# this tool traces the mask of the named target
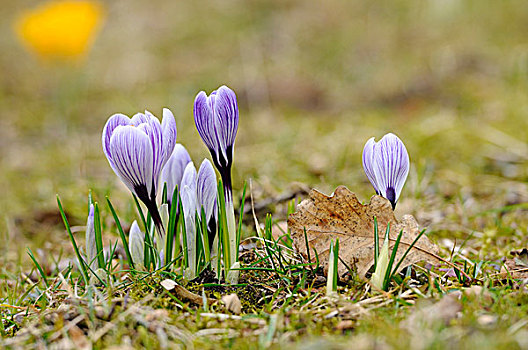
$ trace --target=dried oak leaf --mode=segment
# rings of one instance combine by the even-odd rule
[[[339,238],[339,257],[350,267],[355,266],[357,273],[363,278],[374,262],[374,217],[377,217],[380,242],[380,248],[383,243],[386,227],[390,222],[389,246],[391,250],[400,231],[404,230],[396,257],[398,262],[420,232],[417,222],[412,215],[404,215],[400,221],[396,220],[390,202],[380,196],[373,196],[368,204],[364,205],[359,202],[355,194],[343,186],[338,186],[332,196],[327,196],[316,190],[311,190],[309,197],[298,205],[296,213],[290,215],[288,224],[295,247],[304,257],[308,258],[306,243],[304,232],[306,232],[312,262],[316,261],[313,249],[317,251],[320,263],[327,270],[330,242]],[[421,261],[436,263],[440,261],[438,257],[438,248],[424,234],[416,243],[400,266],[400,270],[411,264]],[[346,267],[340,260],[339,265],[339,274],[342,275],[348,271]]]

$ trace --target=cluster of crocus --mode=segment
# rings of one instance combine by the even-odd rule
[[[237,263],[238,257],[238,249],[232,191],[232,187],[231,170],[233,162],[233,158],[234,144],[238,128],[239,113],[236,96],[232,90],[226,86],[222,86],[208,95],[203,90],[196,96],[194,104],[194,117],[197,130],[210,152],[213,162],[220,174],[222,180],[225,200],[225,208],[227,223],[227,229],[229,237],[229,256],[227,262],[229,268]]]
[[[373,137],[369,139],[365,145],[362,158],[364,170],[369,180],[373,186],[377,194],[382,196],[390,201],[394,210],[406,180],[409,170],[409,157],[406,149],[403,143],[396,135],[389,133],[384,136],[379,142],[375,142]]]
[[[177,132],[174,117],[168,109],[164,109],[162,123],[149,112],[137,114],[130,118],[122,114],[115,114],[109,118],[103,130],[102,141],[104,152],[113,170],[134,195],[144,203],[160,235],[155,241],[159,263],[164,260],[168,263],[173,257],[169,248],[171,238],[183,243],[185,248],[186,274],[189,279],[195,277],[198,271],[197,265],[201,259],[196,252],[204,252],[205,260],[211,262],[219,257],[218,230],[219,204],[217,179],[213,166],[209,160],[205,159],[197,172],[189,154],[183,145],[175,143]],[[238,126],[238,109],[234,92],[227,87],[223,86],[208,97],[201,91],[196,98],[194,108],[194,115],[198,131],[208,147],[222,179],[225,208],[221,209],[227,227],[223,231],[223,242],[228,241],[230,247],[222,248],[225,270],[230,268],[238,261],[238,253],[232,193],[231,174],[233,155],[233,146]],[[141,266],[140,261],[148,268],[148,255],[153,246],[147,240],[148,231],[144,235],[135,222],[129,234],[131,256],[134,264]],[[163,202],[158,207],[159,191],[164,190]],[[184,234],[180,237],[174,237],[175,232],[183,227]],[[170,227],[170,234],[164,235]],[[215,270],[216,264],[210,263]]]

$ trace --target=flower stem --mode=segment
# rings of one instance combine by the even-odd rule
[[[220,173],[224,187],[224,192],[226,211],[227,225],[229,237],[230,253],[230,260],[231,264],[235,264],[238,260],[238,253],[236,225],[234,210],[233,197],[232,190],[231,167],[226,167],[221,170]]]

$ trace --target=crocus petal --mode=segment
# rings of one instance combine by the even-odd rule
[[[196,169],[193,162],[189,162],[191,163],[188,163],[184,171],[181,182],[181,187],[182,189],[186,186],[190,188],[196,193],[197,175]]]
[[[110,141],[112,134],[117,127],[121,125],[121,126],[130,125],[132,121],[126,115],[118,113],[111,116],[106,123],[103,130],[102,136],[102,140],[103,150],[112,167],[113,167],[113,164],[109,150],[110,146]]]
[[[374,169],[374,158],[376,142],[374,140],[374,136],[367,141],[364,147],[362,158],[363,166],[366,175],[369,180],[373,186],[378,195],[380,193],[378,183],[377,185]]]
[[[200,136],[208,148],[213,153],[218,154],[220,147],[216,135],[213,111],[211,104],[215,97],[208,97],[204,91],[201,91],[195,98],[193,111],[196,127]]]
[[[205,212],[207,223],[215,213],[215,205],[217,198],[217,183],[216,176],[215,172],[211,163],[208,159],[204,159],[202,163],[198,172],[197,179],[197,189],[198,209],[201,216],[202,207]]]
[[[403,143],[396,135],[389,133],[382,138],[376,146],[374,158],[375,162],[374,167],[374,171],[376,179],[381,195],[389,200],[394,207],[398,200],[409,171],[409,157],[406,149]]]
[[[161,172],[162,168],[166,161],[164,158],[163,141],[162,131],[161,126],[158,119],[154,117],[147,111],[145,115],[148,117],[148,121],[146,123],[140,124],[137,128],[143,131],[147,135],[148,135],[152,146],[153,156],[153,166],[152,171],[153,181],[153,185],[157,188],[158,179]]]
[[[214,111],[216,131],[223,156],[230,162],[232,159],[232,147],[234,144],[238,128],[239,113],[236,96],[232,90],[226,86],[221,86],[217,91],[214,106]]]
[[[169,202],[172,202],[172,196],[177,185],[180,191],[181,189],[181,181],[187,164],[191,162],[191,159],[189,154],[183,145],[179,144],[175,144],[173,152],[169,159],[163,168],[160,179],[162,188],[166,182],[167,186],[167,198]]]
[[[163,117],[161,127],[163,138],[163,164],[165,164],[170,158],[176,143],[177,135],[177,128],[174,116],[172,112],[169,109],[165,108],[163,110]]]
[[[187,229],[188,228],[195,225],[196,209],[197,205],[197,201],[195,189],[186,185],[182,187],[181,197],[182,205]]]
[[[136,269],[144,264],[144,233],[140,229],[136,221],[134,221],[131,226],[129,233],[129,243],[131,256]]]
[[[131,124],[137,127],[138,126],[141,124],[148,123],[148,121],[152,118],[148,115],[143,113],[136,113],[131,119]]]
[[[153,184],[152,178],[153,170],[153,154],[151,141],[147,134],[138,128],[131,126],[118,126],[114,131],[111,137],[109,150],[111,158],[114,163],[114,170],[124,183],[132,192],[137,194],[137,189],[144,185],[149,195]],[[142,196],[138,195],[143,201]]]

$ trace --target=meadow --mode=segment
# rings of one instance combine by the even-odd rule
[[[361,1],[239,0],[191,2],[153,1],[102,2],[101,27],[90,50],[76,60],[45,59],[23,46],[14,28],[18,16],[37,4],[28,0],[5,3],[1,8],[0,65],[0,208],[2,215],[0,227],[0,345],[10,348],[219,348],[386,349],[497,348],[528,349],[528,14],[528,3],[517,1]],[[273,258],[261,261],[260,269],[241,270],[239,286],[217,283],[206,273],[194,282],[180,281],[189,292],[209,300],[206,306],[184,300],[161,283],[170,275],[158,271],[141,278],[117,272],[114,285],[86,289],[77,267],[76,256],[56,202],[57,193],[78,244],[84,243],[89,189],[101,206],[104,246],[122,242],[105,199],[109,196],[127,232],[133,220],[140,220],[130,193],[111,169],[101,147],[101,133],[108,118],[115,113],[131,115],[146,109],[161,118],[163,106],[173,110],[179,137],[197,166],[210,155],[195,127],[192,104],[198,91],[210,92],[225,83],[236,92],[240,113],[233,168],[233,194],[237,218],[243,201],[242,238],[257,236],[255,219],[275,233],[284,230],[292,205],[306,198],[311,187],[330,195],[339,184],[348,187],[365,204],[375,193],[360,163],[366,140],[393,132],[404,142],[410,157],[410,171],[394,216],[413,215],[430,240],[438,246],[440,256],[458,266],[456,272],[443,265],[431,270],[424,262],[413,265],[392,282],[389,291],[377,291],[352,272],[339,279],[336,295],[327,296],[326,272],[298,265],[278,271]],[[241,267],[247,267],[270,252],[256,241],[250,239],[241,253]],[[232,312],[221,298],[234,292],[241,300],[241,312]],[[122,264],[123,256],[116,253],[115,265]]]

